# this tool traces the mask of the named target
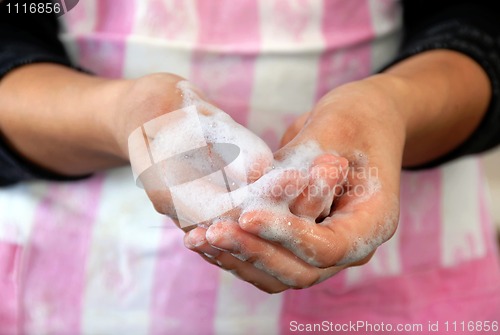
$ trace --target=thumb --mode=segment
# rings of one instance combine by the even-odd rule
[[[306,112],[308,113],[303,114],[296,119],[287,129],[284,134],[281,140],[280,147],[280,148],[283,147],[289,143],[303,128],[309,118],[310,114],[310,112]]]

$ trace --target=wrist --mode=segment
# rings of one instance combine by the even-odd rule
[[[414,56],[394,65],[377,77],[391,80],[384,80],[393,84],[386,85],[390,88],[389,92],[397,103],[398,109],[403,115],[405,121],[406,135],[403,165],[408,166],[421,165],[438,158],[448,153],[465,141],[479,124],[489,104],[491,92],[489,80],[485,72],[474,60],[463,54],[449,50],[432,50]]]
[[[112,155],[109,146],[109,134],[104,126],[105,110],[107,106],[105,93],[99,93],[98,88],[107,87],[107,80],[79,72],[61,65],[46,63],[37,63],[20,67],[9,72],[2,80],[0,87],[0,99],[2,103],[2,113],[0,113],[0,123],[5,140],[14,151],[28,161],[53,172],[65,175],[81,175],[105,168],[122,164],[124,161]]]
[[[129,155],[122,149],[120,138],[121,134],[117,134],[120,128],[121,120],[126,118],[121,111],[121,102],[126,96],[128,90],[131,84],[131,80],[113,80],[101,79],[100,81],[81,94],[81,102],[89,112],[89,122],[94,125],[94,141],[99,151],[103,154],[113,156],[120,160],[127,161]]]
[[[112,152],[122,159],[129,161],[128,142],[128,138],[133,131],[147,122],[170,112],[177,110],[182,107],[182,95],[177,87],[178,82],[185,79],[172,74],[160,73],[148,75],[134,80],[121,80],[108,83],[107,91],[102,89],[108,97],[110,103],[109,110],[104,122],[107,134],[111,134],[111,138],[110,142]]]
[[[322,132],[334,137],[333,143],[344,143],[347,148],[354,147],[362,151],[369,151],[374,146],[382,147],[393,153],[398,160],[402,154],[407,133],[408,114],[401,110],[405,107],[398,98],[401,94],[394,94],[395,90],[406,90],[405,83],[399,81],[395,78],[380,75],[347,84],[335,89],[325,96],[318,104],[312,114],[318,118],[319,124],[323,124],[325,128]]]

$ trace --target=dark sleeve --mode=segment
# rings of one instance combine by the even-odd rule
[[[500,144],[500,21],[499,17],[500,9],[500,0],[403,0],[403,11],[404,37],[402,47],[396,59],[392,62],[387,67],[419,53],[435,49],[448,49],[460,52],[472,58],[482,67],[489,77],[492,89],[492,98],[488,109],[482,121],[473,134],[463,143],[447,154],[429,163],[415,168],[427,168],[434,167],[465,155],[480,153]]]
[[[71,63],[58,37],[59,28],[56,16],[48,14],[14,14],[11,6],[11,14],[7,9],[7,3],[16,1],[5,1],[0,4],[0,81],[10,71],[20,66],[33,63],[44,62],[56,63],[70,67]],[[34,179],[69,180],[80,179],[80,177],[75,178],[58,175],[45,170],[33,164],[19,155],[9,147],[3,136],[0,136],[0,186],[12,184],[23,180]]]

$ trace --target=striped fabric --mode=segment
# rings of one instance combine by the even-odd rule
[[[291,322],[308,323],[332,322],[411,323],[500,320],[500,271],[481,167],[475,158],[467,158],[430,171],[403,173],[401,198],[402,206],[400,225],[395,236],[381,248],[366,266],[349,269],[311,289],[268,295],[208,264],[182,246],[182,233],[166,218],[155,213],[142,190],[135,187],[130,168],[115,169],[85,181],[61,184],[38,181],[0,190],[0,334],[134,334],[289,334]],[[149,73],[163,71],[175,73],[190,79],[221,107],[276,148],[281,135],[296,116],[310,109],[321,96],[340,84],[365,77],[388,61],[397,50],[401,25],[401,4],[392,0],[85,0],[63,18],[66,30],[62,38],[72,56],[79,64],[106,78],[136,77]]]

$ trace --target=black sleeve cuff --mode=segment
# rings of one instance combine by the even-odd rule
[[[84,179],[90,177],[91,174],[79,176],[66,176],[54,173],[36,165],[28,161],[11,149],[9,147],[4,141],[0,139],[0,187],[14,184],[23,181],[38,179],[42,179],[56,181],[72,181]]]
[[[71,64],[62,44],[58,38],[59,26],[55,15],[43,14],[20,14],[8,13],[6,6],[9,1],[4,1],[0,6],[0,79],[10,71],[18,67],[29,64],[44,62],[54,63],[81,70]],[[36,165],[22,157],[10,147],[6,141],[0,135],[0,187],[31,179],[66,180],[75,180],[84,178],[89,176],[70,177],[56,174]]]
[[[490,14],[498,13],[497,5],[488,1],[476,1],[476,4],[470,4],[465,1],[456,5],[448,5],[426,18],[418,17],[408,11],[418,3],[427,2],[423,1],[408,0],[406,3],[413,1],[412,5],[405,9],[405,20],[410,21],[405,24],[405,38],[401,50],[396,59],[384,68],[385,69],[405,59],[426,51],[438,49],[447,49],[463,53],[477,62],[487,74],[490,80],[492,91],[492,98],[486,114],[478,127],[468,139],[446,155],[425,164],[409,169],[422,169],[435,167],[465,155],[476,154],[492,148],[500,143],[500,26],[500,22]],[[432,5],[426,9],[431,12]]]

